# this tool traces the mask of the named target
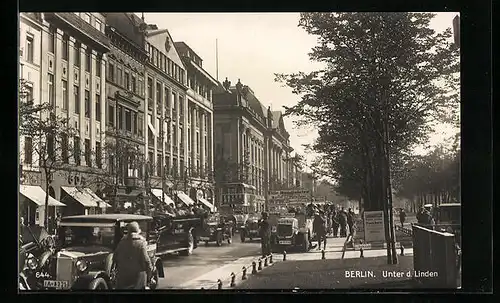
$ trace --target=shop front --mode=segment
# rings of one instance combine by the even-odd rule
[[[45,226],[45,214],[47,211],[49,217],[55,218],[55,214],[61,212],[66,206],[65,204],[60,202],[50,195],[48,197],[48,210],[45,209],[45,203],[47,195],[47,192],[42,189],[42,187],[34,185],[20,185],[19,196],[19,211],[22,218],[23,216],[25,225],[34,225]]]

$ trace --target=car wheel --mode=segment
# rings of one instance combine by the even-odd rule
[[[222,233],[218,232],[220,233],[217,233],[216,238],[216,242],[217,246],[221,246],[222,244]]]
[[[194,238],[192,234],[190,233],[189,232],[188,241],[188,245],[187,249],[180,252],[181,255],[184,256],[188,256],[192,254],[194,249]]]
[[[91,281],[89,285],[89,289],[92,290],[107,290],[108,288],[108,286],[106,282],[103,278],[99,277]]]

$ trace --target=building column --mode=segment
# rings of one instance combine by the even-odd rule
[[[179,99],[179,95],[175,93],[173,102],[175,102],[176,114],[176,127],[175,125],[177,136],[177,142],[175,142],[175,146],[174,147],[176,151],[177,157],[177,170],[180,176],[181,172],[180,167],[180,141],[181,135],[179,131],[180,130],[179,123]]]
[[[90,113],[89,117],[90,123],[90,144],[91,144],[90,148],[95,151],[96,133],[96,117],[95,104],[96,100],[95,99],[97,91],[97,85],[96,70],[97,64],[96,60],[97,56],[97,52],[94,50],[92,50],[91,58],[90,85],[90,90],[89,88],[90,96]],[[91,158],[92,160],[92,153]]]
[[[204,111],[202,109],[201,113],[200,130],[200,162],[202,174],[202,176],[204,176],[206,172],[206,161],[205,157],[206,153],[205,148],[205,120],[206,116]]]
[[[191,156],[190,154],[191,160],[191,165],[190,169],[193,171],[196,166],[196,112],[194,103],[192,107],[188,107],[188,114],[191,115],[191,126],[190,124],[191,132],[191,143],[190,141],[191,147]]]
[[[79,77],[80,79],[79,88],[80,106],[79,123],[80,151],[81,153],[80,158],[81,162],[81,166],[86,166],[85,156],[84,158],[85,148],[84,144],[85,140],[86,129],[85,106],[85,99],[86,81],[85,83],[86,75],[85,69],[86,63],[86,52],[87,46],[81,43],[80,54],[81,63],[80,68],[80,73]]]
[[[209,153],[208,160],[208,166],[209,170],[213,175],[214,167],[214,153],[213,155],[214,149],[214,138],[213,117],[213,112],[208,115],[208,128],[207,132],[208,138],[208,150],[209,148],[208,155]]]
[[[62,39],[64,32],[57,28],[54,39],[56,40],[55,50],[54,65],[53,70],[54,80],[53,87],[55,95],[54,98],[55,110],[56,116],[60,117],[61,115],[63,105],[62,104],[62,69],[64,65],[62,58]]]
[[[101,150],[103,150],[104,144],[106,137],[105,138],[106,120],[107,105],[106,79],[107,73],[106,69],[107,65],[107,58],[106,54],[102,54],[101,63],[101,68],[100,87],[101,107],[100,132],[99,136],[101,144]],[[105,159],[102,156],[101,159]]]
[[[169,137],[166,139],[171,143],[168,145],[169,151],[169,155],[170,153],[168,166],[171,170],[172,169],[173,163],[173,142],[172,138],[173,124],[173,115],[172,117],[173,112],[172,108],[173,104],[173,95],[172,91],[169,87],[167,90],[167,97],[170,102],[168,103],[170,104],[169,109],[169,115],[170,119],[167,122],[170,133]]]

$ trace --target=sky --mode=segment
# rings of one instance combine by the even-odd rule
[[[189,45],[203,60],[203,68],[215,78],[217,77],[216,61],[216,48],[218,52],[218,80],[222,82],[226,77],[234,84],[240,79],[243,84],[250,87],[264,106],[271,106],[272,110],[282,110],[284,106],[292,106],[300,100],[300,96],[293,94],[291,89],[279,83],[274,81],[274,73],[294,73],[299,71],[308,72],[322,68],[321,64],[309,60],[308,54],[317,43],[317,38],[306,33],[303,29],[298,27],[299,13],[145,13],[145,22],[155,24],[161,29],[168,29],[174,41],[182,41]],[[314,153],[305,153],[303,144],[312,144],[318,133],[312,128],[297,128],[291,118],[285,118],[285,126],[290,134],[290,143],[296,152],[305,156],[309,164],[314,158]],[[431,27],[438,31],[442,31],[452,26],[452,20],[458,13],[438,13],[431,23]],[[438,143],[455,133],[454,128],[444,125],[439,125],[430,140],[430,146]],[[420,154],[425,152],[425,148],[419,148],[414,151]]]

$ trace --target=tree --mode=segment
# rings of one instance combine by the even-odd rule
[[[31,145],[30,154],[34,154],[39,167],[44,176],[45,197],[44,212],[44,225],[48,227],[48,212],[49,190],[53,174],[58,171],[65,170],[70,166],[70,159],[74,158],[75,163],[79,165],[82,153],[81,145],[81,141],[76,131],[71,125],[69,118],[56,116],[54,105],[44,102],[36,102],[28,92],[27,81],[21,80],[19,99],[19,119],[20,123],[19,128],[20,135],[31,139]]]
[[[278,74],[276,80],[283,82],[302,97],[298,104],[286,110],[285,115],[297,115],[305,118],[299,123],[314,124],[319,130],[319,137],[312,148],[330,160],[325,161],[329,170],[334,171],[340,184],[354,178],[363,185],[363,198],[366,210],[377,210],[383,208],[387,221],[391,222],[391,162],[405,154],[415,145],[426,141],[430,122],[448,117],[449,109],[458,106],[458,89],[459,55],[458,48],[451,42],[451,28],[438,34],[428,26],[434,15],[429,13],[303,13],[298,24],[310,34],[317,35],[319,44],[310,54],[311,59],[325,63],[325,69],[318,71],[286,75]],[[391,226],[386,226],[386,239],[393,241]],[[348,171],[350,166],[354,173]]]

